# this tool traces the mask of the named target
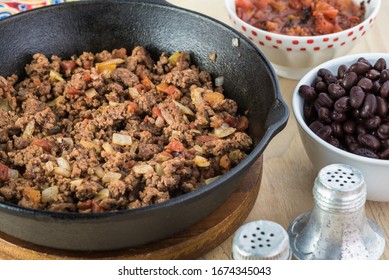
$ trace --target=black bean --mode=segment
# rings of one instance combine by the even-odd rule
[[[311,87],[315,88],[317,83],[323,81],[323,78],[319,76],[315,77],[316,78],[312,81],[311,86]]]
[[[325,125],[321,123],[321,122],[317,120],[313,122],[309,125],[309,127],[316,135],[317,133],[317,132]]]
[[[363,103],[365,98],[365,94],[361,87],[359,86],[355,86],[351,88],[350,93],[350,97],[349,102],[351,107],[355,108],[359,108]]]
[[[337,80],[337,78],[331,73],[326,73],[323,78],[324,78],[324,80],[327,84],[328,85],[329,85],[336,82]]]
[[[363,123],[359,123],[359,125],[358,123],[355,129],[355,132],[357,135],[366,134],[368,133],[368,129],[366,127]]]
[[[330,96],[326,93],[322,92],[318,94],[318,100],[319,104],[323,107],[329,108],[329,109],[333,108],[334,103]]]
[[[367,72],[366,77],[369,79],[373,81],[379,79],[380,77],[380,72],[378,70],[374,69],[371,69]]]
[[[340,80],[341,79],[343,78],[345,74],[348,69],[348,67],[347,66],[343,64],[344,65],[341,65],[338,67],[337,76]]]
[[[303,107],[303,113],[306,120],[306,121],[310,123],[311,122],[317,117],[317,112],[315,108],[314,107],[313,103],[309,102],[304,102]]]
[[[389,157],[389,148],[384,149],[382,152],[381,152],[378,154],[379,158],[384,159],[388,159]]]
[[[374,66],[369,62],[371,61],[369,61],[363,57],[360,57],[358,60],[358,62],[362,62],[369,66],[371,68]]]
[[[333,83],[328,86],[328,92],[329,96],[333,98],[334,99],[338,99],[343,96],[346,95],[346,91],[342,86],[338,84]]]
[[[347,120],[347,115],[346,113],[342,113],[335,110],[331,112],[330,117],[333,121],[338,123],[343,122]]]
[[[386,98],[389,96],[389,80],[388,80],[384,82],[381,86],[379,93],[381,97]]]
[[[379,96],[377,96],[377,109],[376,114],[382,118],[386,117],[388,113],[388,106],[387,101],[383,98]]]
[[[318,116],[319,120],[323,122],[324,123],[331,123],[330,112],[330,110],[329,109],[325,107],[321,107],[318,112]]]
[[[332,132],[332,130],[331,126],[328,125],[324,125],[323,127],[318,130],[316,134],[321,138],[324,140],[326,140],[331,136]]]
[[[355,108],[351,110],[351,116],[356,120],[360,119],[361,118],[360,113],[360,109],[358,109],[360,108],[356,109]]]
[[[348,71],[350,72],[354,72],[358,75],[364,75],[370,70],[371,66],[363,62],[356,62],[350,66]]]
[[[372,80],[371,80],[367,78],[364,77],[360,79],[357,85],[362,88],[365,92],[367,92],[371,91],[373,87],[373,83]]]
[[[358,142],[363,146],[364,146],[369,149],[374,151],[379,149],[381,146],[381,142],[374,136],[370,134],[360,134],[357,139],[358,139]]]
[[[373,94],[367,94],[367,95],[361,108],[361,117],[366,119],[367,118],[373,117],[377,109],[377,100],[375,95]]]
[[[348,148],[351,152],[353,152],[357,149],[360,148],[360,145],[356,139],[351,135],[347,134],[346,136],[345,134],[345,142]]]
[[[328,143],[338,148],[340,147],[340,143],[339,140],[331,135],[327,140]]]
[[[357,125],[355,121],[351,120],[347,120],[343,125],[343,129],[345,133],[349,134],[353,134],[355,132],[356,126]]]
[[[302,98],[307,101],[314,101],[316,99],[317,95],[317,94],[314,88],[307,85],[302,85],[299,87],[299,91],[298,91]]]
[[[385,70],[387,66],[386,64],[386,60],[383,58],[379,58],[376,62],[374,66],[374,70],[375,69],[380,72],[384,70],[384,68]]]
[[[380,125],[378,129],[377,130],[377,136],[381,139],[388,139],[389,137],[389,124],[387,123]]]
[[[332,123],[331,125],[332,131],[332,135],[335,137],[339,138],[343,138],[345,134],[343,129],[342,124],[338,123]]]
[[[379,158],[377,154],[370,150],[365,148],[358,148],[353,151],[353,152],[358,155],[371,158],[375,158],[377,159]]]
[[[327,89],[328,85],[323,81],[318,82],[315,86],[315,90],[318,92],[327,92]]]
[[[346,73],[342,81],[342,85],[346,90],[350,90],[351,88],[357,84],[358,80],[358,75],[354,72],[349,72],[347,73]]]
[[[326,76],[324,75],[331,74],[332,76],[332,72],[330,70],[323,68],[322,68],[318,70],[317,75],[323,78]]]
[[[349,101],[350,98],[348,96],[344,96],[340,98],[335,102],[334,107],[336,111],[343,113],[343,112],[347,112],[351,107]]]
[[[389,69],[384,69],[380,74],[380,82],[383,83],[384,83],[384,82],[389,80]]]
[[[369,119],[368,119],[364,122],[364,126],[369,130],[377,130],[377,129],[381,124],[382,121],[381,118],[377,115],[373,117]]]
[[[380,80],[377,80],[373,82],[373,87],[371,91],[372,93],[377,94],[379,93],[381,85],[379,81]]]

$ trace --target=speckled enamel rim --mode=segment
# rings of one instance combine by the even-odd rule
[[[234,27],[252,41],[261,46],[277,49],[281,49],[288,52],[297,51],[306,52],[304,51],[309,51],[313,52],[331,48],[340,47],[352,42],[365,35],[367,31],[373,27],[375,21],[381,5],[381,0],[377,0],[365,1],[366,7],[370,6],[369,13],[365,20],[357,26],[340,32],[326,35],[316,36],[292,36],[272,33],[254,27],[241,20],[236,14],[235,8],[234,4],[236,0],[224,0],[231,21]]]

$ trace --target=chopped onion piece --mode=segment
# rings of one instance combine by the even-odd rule
[[[156,127],[161,128],[163,127],[165,122],[164,123],[164,119],[158,116],[156,119],[155,124]]]
[[[112,107],[120,105],[120,103],[111,101],[109,101],[109,106],[113,106]]]
[[[205,152],[203,148],[198,145],[194,145],[196,146],[193,146],[193,148],[196,152],[200,154],[204,154]]]
[[[137,89],[133,87],[129,88],[128,89],[130,95],[133,99],[137,99],[139,97],[139,93]]]
[[[113,145],[108,144],[110,143],[104,142],[106,143],[103,143],[102,147],[104,150],[105,151],[108,153],[114,153],[115,151],[112,146]]]
[[[97,91],[93,88],[88,89],[85,93],[85,94],[88,98],[92,98],[97,95],[98,95]]]
[[[60,175],[64,177],[70,177],[71,175],[71,174],[70,170],[66,169],[62,167],[55,167],[54,170],[55,174]]]
[[[27,124],[23,133],[23,136],[26,137],[32,136],[35,130],[35,121],[34,119],[32,120]]]
[[[72,185],[78,187],[80,187],[83,182],[83,179],[76,179],[78,180],[74,180],[69,183]]]
[[[146,164],[141,164],[143,165],[136,165],[133,167],[133,171],[137,174],[144,174],[150,172],[154,172],[154,168],[150,165]]]
[[[195,129],[191,129],[190,132],[191,133],[197,134],[200,135],[202,134],[201,131]]]
[[[101,148],[98,142],[98,140],[96,141],[95,139],[93,142],[89,141],[81,140],[80,142],[81,146],[83,146],[85,148],[95,149],[99,154],[101,152]]]
[[[101,65],[109,65],[114,64],[116,65],[124,63],[125,61],[124,59],[116,58],[112,59],[109,59],[104,61],[98,64]]]
[[[8,112],[10,109],[9,105],[8,100],[4,99],[2,101],[1,99],[0,106],[0,107],[3,111]]]
[[[192,101],[196,108],[198,108],[203,101],[202,96],[203,91],[204,93],[204,89],[198,87],[191,90],[191,97]]]
[[[97,193],[97,194],[93,199],[93,200],[98,201],[108,198],[109,198],[109,190],[105,188],[106,189],[103,189]]]
[[[113,134],[112,142],[115,144],[122,146],[131,145],[132,143],[132,136],[116,133]]]
[[[70,171],[71,169],[71,167],[68,161],[62,157],[59,157],[57,160],[58,166],[65,169]]]
[[[52,172],[54,170],[54,166],[52,162],[51,161],[47,161],[49,162],[46,162],[45,166],[47,171],[50,172]]]
[[[42,202],[46,203],[54,201],[55,197],[58,195],[59,191],[59,187],[57,186],[52,186],[47,188],[42,191],[42,199],[41,197]]]
[[[105,183],[111,182],[117,180],[119,180],[121,177],[122,176],[121,173],[116,172],[112,172],[111,171],[107,172],[102,178],[102,181]]]
[[[101,166],[99,166],[95,168],[95,172],[98,177],[103,178],[105,176],[105,172]]]
[[[155,167],[155,172],[156,172],[158,176],[162,176],[164,175],[164,171],[162,165],[159,163],[157,163]]]
[[[56,80],[62,82],[64,82],[65,81],[61,75],[62,74],[60,74],[57,72],[53,70],[50,70],[49,76],[52,80]]]
[[[176,105],[177,106],[179,107],[181,111],[185,114],[194,116],[195,115],[191,109],[186,106],[185,106],[178,102],[174,100],[173,101]]]
[[[215,128],[214,131],[214,135],[219,138],[223,138],[228,136],[232,134],[236,131],[236,128],[230,127],[228,124],[224,123],[218,128]]]
[[[224,83],[224,77],[222,76],[218,76],[220,77],[215,78],[215,86],[218,87],[223,85]]]
[[[221,175],[210,178],[206,179],[205,182],[206,184],[210,184],[211,183],[220,177],[220,176]]]
[[[20,175],[18,171],[19,170],[13,169],[8,169],[8,178],[11,179],[16,179],[20,177]]]
[[[209,163],[208,159],[205,158],[201,156],[196,155],[198,156],[195,156],[194,161],[195,164],[200,167],[206,167],[210,166],[210,161]]]
[[[161,112],[162,116],[166,122],[170,125],[174,124],[173,123],[173,119],[171,115],[165,110],[161,109]]]

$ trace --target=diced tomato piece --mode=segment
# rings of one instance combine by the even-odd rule
[[[97,202],[93,200],[92,201],[92,212],[95,213],[99,213],[104,212],[103,208],[101,208]]]
[[[236,8],[240,8],[246,10],[252,9],[254,5],[252,1],[248,0],[236,0],[235,4],[236,6]]]
[[[219,163],[219,165],[223,168],[227,170],[231,169],[231,161],[228,157],[227,155],[223,155],[220,160]]]
[[[197,139],[195,140],[203,143],[216,140],[219,139],[219,138],[215,136],[207,135],[208,136],[202,135],[204,136],[199,136],[196,138]]]
[[[248,121],[247,117],[243,116],[239,116],[237,120],[238,120],[238,122],[236,126],[234,127],[240,132],[244,132],[249,126],[249,119]]]
[[[163,82],[156,87],[157,89],[158,90],[162,92],[172,96],[173,99],[177,100],[181,98],[182,94],[180,90],[176,87],[173,85],[169,85]]]
[[[228,114],[224,121],[230,126],[233,127],[237,128],[236,127],[238,123],[238,122],[237,118],[234,117],[229,114],[229,116]]]
[[[70,74],[72,70],[76,67],[76,63],[72,60],[62,60],[60,64],[63,69],[64,69],[66,74]]]
[[[83,77],[83,81],[88,82],[91,80],[91,74],[89,70],[88,70],[84,72]]]
[[[81,95],[85,94],[85,92],[75,88],[71,87],[69,87],[67,93],[70,95]]]
[[[139,92],[137,93],[139,93],[146,91],[146,87],[142,84],[139,84],[133,87]]]
[[[164,148],[171,151],[179,152],[183,152],[185,149],[184,145],[179,141],[176,140],[171,142]]]
[[[50,152],[54,146],[55,145],[51,142],[47,140],[43,139],[34,139],[31,144],[31,145],[35,145],[43,148],[43,150],[47,151],[45,152]]]
[[[33,83],[35,87],[39,87],[41,85],[41,81],[40,80],[38,77],[33,77],[31,78]]]
[[[152,116],[155,118],[159,117],[163,119],[163,117],[160,109],[156,106],[155,105],[152,109]]]
[[[34,203],[34,205],[38,205],[40,203],[41,199],[41,192],[30,187],[25,187],[23,190],[23,196]]]
[[[0,181],[7,181],[9,178],[9,167],[1,163],[0,164]]]
[[[141,73],[140,76],[141,80],[141,84],[148,90],[150,90],[153,86],[154,88],[154,85],[152,81],[150,79],[145,73]]]
[[[130,115],[131,114],[135,113],[139,111],[139,107],[137,103],[133,102],[129,102],[128,106],[127,107],[127,111]]]

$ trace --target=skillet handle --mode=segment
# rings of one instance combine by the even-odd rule
[[[270,131],[278,133],[279,132],[285,127],[289,118],[289,110],[287,105],[283,99],[281,98],[277,98],[269,112],[267,121],[266,122],[266,126],[268,127]]]

